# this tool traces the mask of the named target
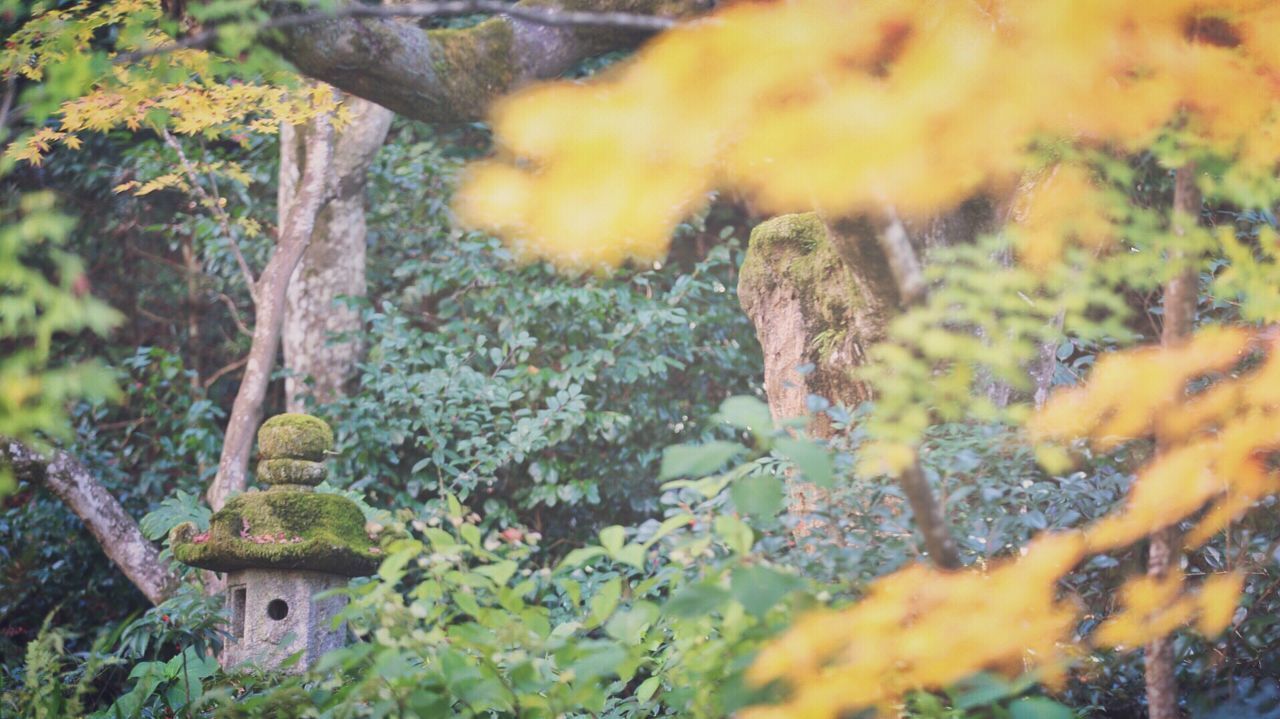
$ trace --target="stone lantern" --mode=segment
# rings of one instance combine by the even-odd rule
[[[354,501],[336,494],[314,492],[313,488],[324,480],[328,471],[323,462],[334,446],[333,432],[325,422],[305,414],[281,414],[270,419],[259,429],[258,481],[268,486],[265,491],[252,490],[232,498],[211,519],[209,531],[199,534],[191,522],[175,527],[171,543],[176,558],[185,564],[226,574],[226,601],[231,610],[230,639],[221,660],[226,668],[248,661],[269,669],[279,669],[286,658],[300,652],[300,659],[284,671],[302,672],[323,654],[346,643],[346,625],[333,626],[333,619],[346,603],[343,597],[316,598],[316,594],[345,585],[351,577],[373,574],[379,564],[378,550],[365,532],[365,518]]]

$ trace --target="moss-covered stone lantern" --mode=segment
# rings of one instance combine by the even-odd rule
[[[279,668],[285,659],[300,651],[301,659],[286,669],[301,672],[327,651],[342,645],[346,638],[345,626],[332,627],[332,620],[346,602],[341,596],[316,599],[315,594],[347,584],[348,578],[373,574],[379,563],[378,550],[365,532],[365,519],[358,505],[344,496],[313,491],[328,474],[323,462],[335,444],[328,424],[307,414],[282,414],[269,419],[259,430],[258,480],[269,487],[264,491],[251,491],[231,498],[211,519],[209,531],[199,534],[191,522],[176,527],[171,542],[176,559],[186,564],[227,574],[227,603],[231,610],[230,642],[221,658],[227,668],[250,660],[263,668]]]

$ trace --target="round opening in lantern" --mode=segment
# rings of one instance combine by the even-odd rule
[[[270,618],[274,620],[283,620],[288,614],[289,608],[287,602],[281,599],[274,599],[267,604],[267,613]]]

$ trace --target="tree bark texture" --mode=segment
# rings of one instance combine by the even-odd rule
[[[554,27],[499,15],[464,29],[427,29],[395,19],[345,18],[280,30],[268,40],[269,45],[305,74],[408,117],[432,123],[460,123],[483,119],[492,101],[533,80],[557,77],[584,59],[610,51],[636,46],[646,38],[646,34],[607,28]],[[553,3],[564,10],[615,11],[676,17],[690,15],[705,7],[689,0],[571,0]],[[287,15],[293,6],[280,3],[273,8]],[[543,0],[527,0],[521,5],[548,5]]]
[[[1150,719],[1176,719],[1182,715],[1179,708],[1173,635],[1168,635],[1151,641],[1144,649],[1144,667],[1147,699]],[[1163,322],[1161,344],[1166,347],[1178,346],[1189,339],[1194,327],[1198,294],[1198,272],[1193,264],[1189,264],[1166,284],[1163,300]],[[1172,227],[1175,234],[1184,235],[1188,225],[1197,222],[1201,206],[1201,197],[1194,183],[1195,167],[1189,163],[1176,171]],[[1171,526],[1150,537],[1147,573],[1155,577],[1163,577],[1179,568],[1181,550],[1181,535],[1177,526]],[[1169,449],[1162,438],[1157,437],[1157,452]],[[1173,257],[1174,262],[1187,262],[1185,257]]]
[[[106,555],[139,590],[154,604],[164,601],[176,587],[177,579],[160,558],[160,550],[143,535],[136,522],[119,503],[83,465],[65,451],[57,450],[45,455],[16,440],[3,440],[3,460],[9,463],[18,477],[34,483],[42,483],[54,492],[85,524]]]
[[[830,421],[826,413],[812,413],[807,401],[812,394],[846,406],[856,406],[870,397],[868,389],[852,377],[851,370],[865,362],[864,348],[883,338],[888,312],[894,304],[893,286],[882,281],[888,269],[882,258],[871,257],[869,262],[844,262],[840,255],[841,242],[815,213],[779,216],[754,227],[739,278],[739,301],[754,325],[764,354],[765,390],[774,421],[811,416],[810,433],[821,438],[833,435]],[[789,511],[796,522],[791,534],[798,541],[817,533],[839,542],[838,527],[815,516],[832,510],[830,492],[793,477],[787,482]],[[858,249],[857,239],[843,243]]]
[[[231,494],[241,491],[246,487],[248,465],[256,430],[262,418],[263,404],[275,362],[284,320],[288,284],[310,240],[322,202],[333,149],[333,128],[329,118],[322,116],[303,130],[303,154],[299,161],[301,168],[295,197],[280,228],[276,245],[266,266],[257,280],[257,301],[252,342],[240,387],[234,400],[216,476],[208,491],[208,502],[215,511],[221,508]]]
[[[754,229],[739,280],[739,299],[754,325],[764,353],[766,394],[775,421],[811,414],[806,400],[814,394],[852,407],[870,398],[869,389],[852,377],[852,370],[866,361],[864,348],[884,338],[887,323],[900,308],[923,299],[926,293],[919,255],[922,246],[970,242],[992,222],[989,203],[978,199],[946,214],[908,224],[891,212],[876,222],[867,218],[825,220],[814,214],[780,216]],[[961,562],[943,512],[918,462],[899,477],[933,562],[943,568],[958,568]],[[790,482],[790,512],[803,516],[829,507],[829,494],[804,482]],[[809,430],[819,437],[831,435],[830,421],[823,415],[816,415]],[[815,529],[802,521],[797,538]]]
[[[367,232],[364,203],[369,167],[386,137],[393,115],[389,109],[350,95],[343,101],[351,116],[348,124],[334,133],[331,167],[326,179],[325,200],[318,213],[310,241],[288,286],[286,311],[282,333],[284,364],[289,373],[285,385],[287,408],[289,412],[304,412],[308,396],[320,403],[330,402],[341,396],[359,358],[361,347],[357,341],[333,342],[330,336],[341,333],[356,334],[360,328],[360,314],[337,300],[341,296],[360,297],[366,294],[365,263]],[[281,226],[289,211],[299,199],[298,186],[302,176],[301,160],[305,153],[304,138],[315,131],[309,127],[300,132],[289,126],[282,128],[278,199]]]

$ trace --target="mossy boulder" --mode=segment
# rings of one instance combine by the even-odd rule
[[[264,484],[271,485],[302,485],[313,487],[323,482],[327,475],[327,468],[323,463],[306,460],[292,459],[264,459],[259,462],[256,475],[258,480]]]
[[[253,568],[270,569],[302,569],[351,576],[372,575],[380,561],[379,551],[366,533],[363,513],[355,503],[341,495],[295,491],[250,492],[233,498],[223,508],[212,516],[209,532],[198,534],[190,523],[175,528],[171,537],[175,557],[184,564],[221,572]]]
[[[275,416],[263,423],[258,433],[259,456],[264,459],[283,459],[306,460],[316,462],[323,461],[335,446],[334,435],[328,424],[318,418],[304,414],[288,413]]]

